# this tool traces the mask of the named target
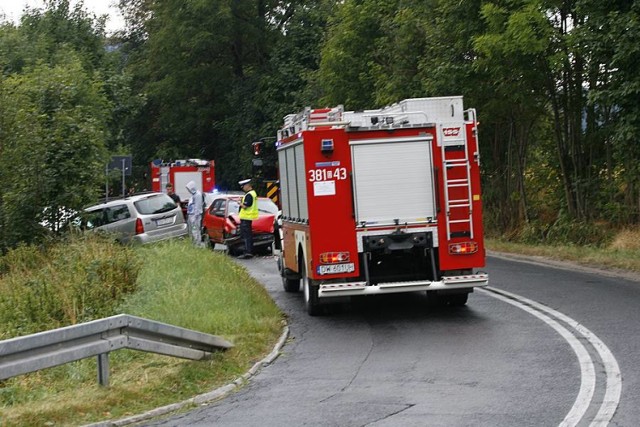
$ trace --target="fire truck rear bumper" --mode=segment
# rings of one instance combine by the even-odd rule
[[[320,284],[318,296],[324,298],[365,295],[384,294],[424,291],[437,291],[459,289],[467,289],[477,287],[488,286],[488,274],[483,273],[470,275],[444,277],[441,281],[420,281],[390,282],[367,286],[365,282],[330,283]]]

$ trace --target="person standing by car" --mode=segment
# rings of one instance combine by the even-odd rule
[[[252,221],[258,218],[259,214],[258,209],[257,193],[253,189],[251,183],[251,179],[239,180],[239,184],[245,193],[240,205],[240,210],[239,214],[240,222],[240,230],[245,246],[245,252],[240,258],[253,258],[253,244]]]
[[[183,206],[180,197],[174,191],[173,184],[171,183],[167,183],[166,186],[167,195],[172,199],[181,210],[184,218],[186,219],[186,215],[185,214],[186,210]]]
[[[196,186],[195,181],[190,181],[185,185],[191,195],[187,207],[187,216],[190,235],[195,246],[200,247],[204,246],[203,244],[201,230],[202,232],[202,222],[204,207],[204,197],[200,190]]]
[[[176,204],[176,205],[180,207],[181,203],[180,197],[174,192],[173,184],[171,183],[167,183],[166,186],[166,190],[167,194]]]

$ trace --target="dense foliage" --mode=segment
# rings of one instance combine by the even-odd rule
[[[47,248],[38,248],[34,246],[21,246],[0,257],[0,322],[3,326],[0,332],[0,340],[98,319],[120,313],[117,309],[127,295],[136,290],[136,283],[142,263],[133,248],[123,246],[112,240],[91,235],[82,238],[74,237],[68,240],[54,244]]]
[[[25,14],[18,26],[7,23],[0,25],[0,186],[0,252],[21,242],[41,241],[50,231],[57,232],[64,223],[64,217],[96,199],[105,181],[104,171],[109,152],[116,149],[118,133],[114,126],[127,86],[124,74],[105,47],[103,21],[90,16],[80,8],[70,9],[67,0],[50,1],[47,11],[32,10]]]
[[[274,136],[283,116],[309,106],[344,105],[348,109],[375,108],[409,97],[464,95],[466,106],[478,110],[487,223],[499,234],[530,228],[545,239],[555,224],[606,221],[614,226],[640,222],[639,76],[637,71],[640,1],[552,0],[291,0],[118,0],[129,26],[115,37],[105,37],[103,21],[69,5],[68,0],[47,0],[45,10],[27,10],[19,25],[0,25],[0,227],[0,248],[41,237],[43,216],[78,208],[100,192],[107,154],[132,153],[142,188],[147,186],[143,172],[151,159],[208,158],[216,160],[220,188],[233,188],[237,179],[251,171],[251,141]]]

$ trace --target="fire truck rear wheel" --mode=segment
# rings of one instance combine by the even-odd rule
[[[457,307],[466,305],[466,304],[468,300],[468,293],[465,293],[461,294],[456,294],[447,296],[447,298],[449,305],[453,306],[457,306]]]
[[[427,291],[427,305],[430,307],[440,307],[446,304],[446,302],[443,296],[438,294],[436,291]]]
[[[469,293],[460,293],[456,294],[444,295],[439,294],[435,291],[427,291],[427,302],[428,306],[433,307],[445,307],[443,306],[460,307],[466,305],[468,298]]]
[[[300,269],[300,273],[301,277],[304,296],[305,307],[309,315],[315,316],[320,314],[320,307],[318,299],[318,287],[313,285],[313,280],[308,277],[306,271],[306,264],[303,259],[302,264]]]

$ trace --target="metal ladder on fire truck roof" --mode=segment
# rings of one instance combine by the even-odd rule
[[[341,104],[336,107],[330,108],[312,109],[308,106],[301,112],[297,114],[290,114],[284,117],[284,127],[278,131],[278,140],[290,136],[307,129],[318,126],[336,126],[342,124],[342,116],[344,108]]]
[[[439,126],[441,152],[443,168],[444,190],[444,198],[446,213],[446,220],[447,238],[460,237],[466,237],[473,238],[473,216],[470,163],[464,122],[455,125],[460,129],[458,136],[444,136],[445,129],[449,129],[445,123]],[[453,232],[451,231],[451,224],[466,224],[463,228]],[[451,178],[450,175],[454,175],[453,168],[458,172],[456,178]],[[462,151],[463,157],[459,156]]]

